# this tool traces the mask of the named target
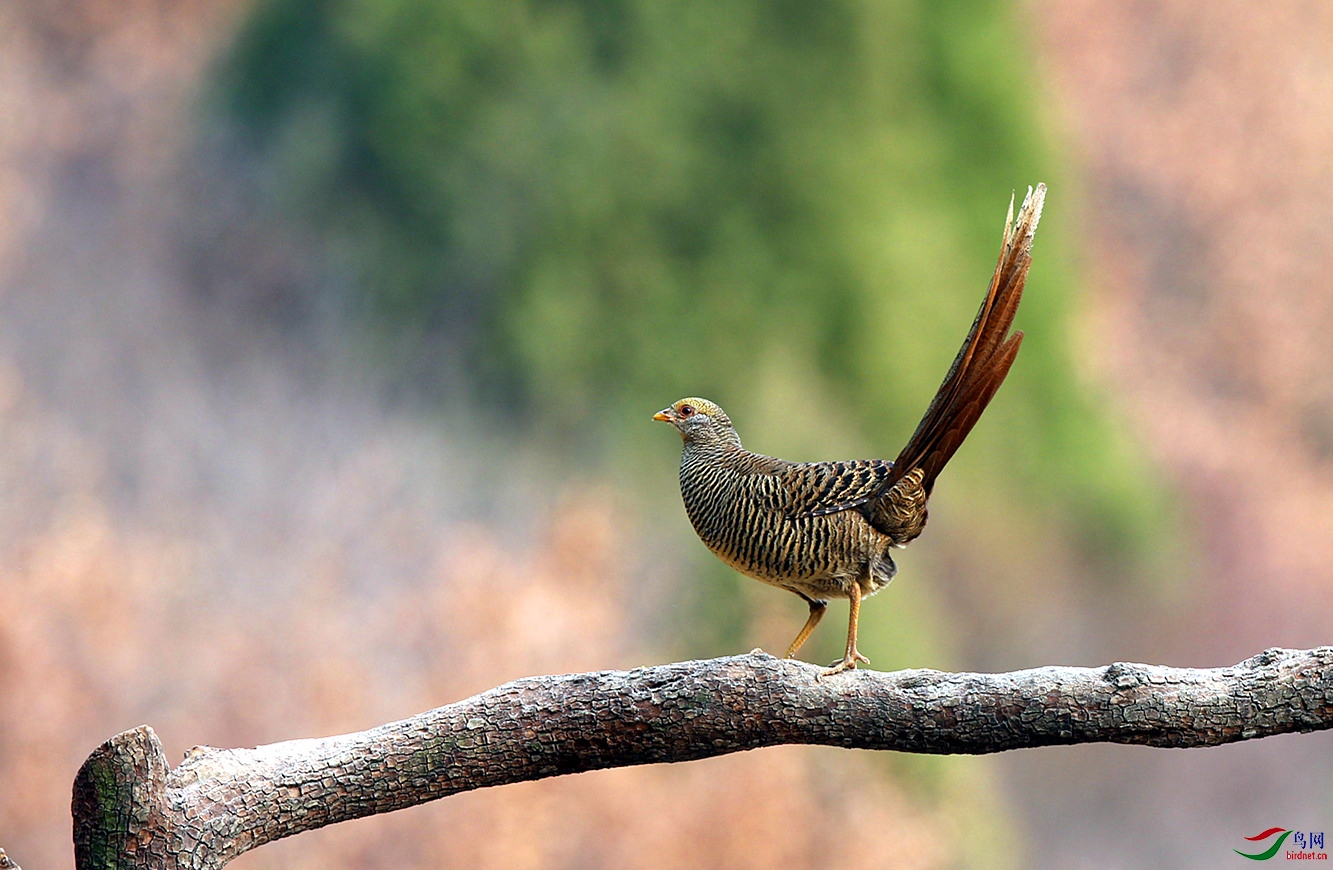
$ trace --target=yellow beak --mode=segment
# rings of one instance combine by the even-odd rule
[[[668,414],[669,409],[665,409],[654,414],[653,421],[671,422],[671,418]]]

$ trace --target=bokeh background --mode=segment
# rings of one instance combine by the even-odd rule
[[[680,395],[703,394],[727,406],[750,448],[798,459],[892,456],[911,431],[961,340],[992,268],[1009,193],[1041,180],[1051,187],[1020,324],[1029,335],[1010,380],[937,489],[929,532],[901,556],[899,579],[863,610],[862,648],[879,668],[1001,669],[1132,660],[1187,666],[1230,665],[1267,647],[1328,644],[1333,623],[1333,11],[1322,3],[942,3],[589,0],[120,0],[0,3],[0,844],[25,867],[71,867],[69,786],[86,753],[117,731],[151,723],[175,760],[191,745],[245,746],[368,728],[534,673],[616,668],[785,645],[805,616],[804,604],[725,570],[692,537],[674,489],[678,439],[649,415]],[[479,792],[266,845],[235,867],[1214,867],[1265,827],[1333,827],[1333,742],[1316,734],[1194,752],[1090,745],[977,758],[926,758],[789,747],[682,765],[594,773]],[[808,652],[835,658],[844,617],[836,610]]]

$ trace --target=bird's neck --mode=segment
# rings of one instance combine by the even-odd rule
[[[692,451],[726,451],[743,449],[738,435],[733,428],[710,428],[690,433],[684,440],[684,451],[688,453]]]

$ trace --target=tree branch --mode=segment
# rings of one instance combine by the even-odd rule
[[[760,747],[798,743],[943,754],[978,754],[1038,746],[1106,742],[1163,747],[1203,747],[1280,734],[1333,728],[1333,646],[1300,651],[1272,649],[1230,668],[1201,670],[1119,663],[1099,668],[1050,667],[1000,674],[853,671],[820,680],[818,668],[760,653],[621,671],[526,678],[417,716],[350,735],[291,741],[250,749],[194,748],[177,768],[170,771],[160,743],[147,725],[121,734],[94,750],[75,778],[73,806],[77,867],[214,868],[265,842],[345,820],[400,809],[467,790],[601,768],[697,759]]]

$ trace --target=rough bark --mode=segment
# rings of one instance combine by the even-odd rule
[[[348,819],[395,810],[472,789],[607,767],[689,760],[779,744],[802,743],[941,754],[981,754],[1028,747],[1098,742],[1179,748],[1213,746],[1241,740],[1333,728],[1333,646],[1306,650],[1269,650],[1231,668],[1201,670],[1119,663],[1099,668],[1050,667],[1000,674],[855,671],[820,680],[818,667],[759,654],[636,669],[521,679],[454,704],[356,734],[292,741],[249,749],[196,748],[172,771],[151,728],[144,726],[113,737],[92,753],[77,775],[72,796],[77,867],[214,868],[263,843]]]

